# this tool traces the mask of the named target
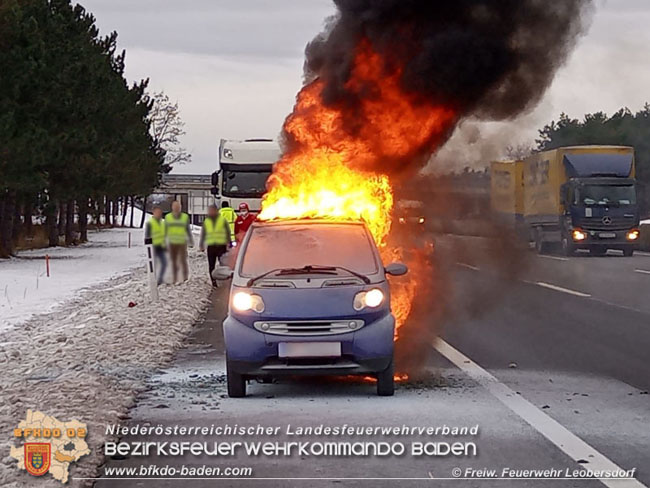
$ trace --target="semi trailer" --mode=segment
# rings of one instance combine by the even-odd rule
[[[524,228],[524,232],[535,245],[536,250],[540,253],[546,252],[555,247],[561,248],[564,254],[573,255],[578,249],[584,249],[595,255],[604,255],[608,249],[620,250],[627,256],[631,256],[638,246],[639,236],[639,215],[635,177],[634,148],[625,146],[599,146],[593,145],[564,147],[536,153],[518,162],[496,162],[491,165],[492,188],[492,207],[504,215],[511,214],[513,222]],[[511,173],[512,183],[507,186],[503,181],[506,173]],[[517,167],[521,167],[521,184],[517,183]]]

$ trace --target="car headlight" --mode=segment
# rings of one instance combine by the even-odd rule
[[[264,303],[261,296],[242,291],[238,291],[240,292],[235,293],[232,299],[232,307],[238,311],[245,311],[252,310],[258,313],[262,313],[264,310]]]
[[[357,312],[367,307],[370,308],[375,308],[379,306],[383,303],[384,299],[384,293],[379,289],[375,288],[367,291],[363,291],[356,294],[354,298],[353,307]]]
[[[578,229],[574,229],[572,233],[572,237],[574,241],[581,241],[586,239],[588,235],[584,232]]]
[[[425,222],[425,218],[424,217],[420,217],[419,219],[419,223],[422,224]]]
[[[399,223],[404,224],[406,221],[404,217],[399,217],[398,219]]]
[[[639,230],[635,229],[630,231],[626,234],[627,241],[628,240],[637,240],[639,237]]]

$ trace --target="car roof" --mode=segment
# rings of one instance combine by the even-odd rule
[[[325,224],[330,225],[347,225],[366,226],[363,221],[336,219],[314,218],[312,219],[281,219],[264,221],[266,220],[258,220],[253,223],[253,227],[266,227],[277,226],[300,225],[321,225]]]

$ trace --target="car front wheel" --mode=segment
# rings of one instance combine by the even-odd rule
[[[227,377],[227,389],[229,397],[234,398],[246,397],[246,380],[244,376],[233,369],[228,359],[226,363]]]
[[[392,358],[387,368],[383,371],[377,374],[377,395],[382,396],[394,396],[394,363]]]

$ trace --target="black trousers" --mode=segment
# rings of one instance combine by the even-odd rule
[[[208,245],[207,248],[207,253],[209,270],[209,274],[211,279],[213,283],[216,281],[212,277],[212,273],[215,268],[217,259],[221,259],[219,258],[227,252],[227,245]]]

